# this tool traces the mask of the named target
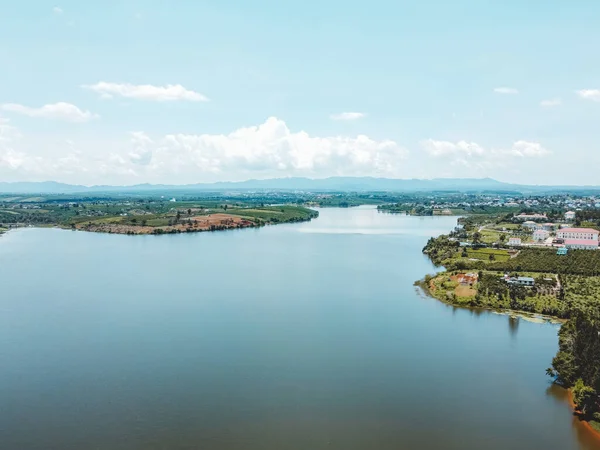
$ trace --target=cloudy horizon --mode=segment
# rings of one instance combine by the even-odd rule
[[[596,168],[600,162],[596,124],[600,119],[600,64],[586,51],[600,42],[600,32],[593,20],[600,7],[593,3],[569,13],[547,6],[543,16],[515,1],[497,7],[464,0],[449,5],[441,0],[428,0],[410,8],[380,0],[368,5],[350,5],[334,0],[326,5],[311,0],[301,7],[292,5],[249,6],[237,1],[234,8],[215,2],[182,5],[176,12],[164,5],[108,1],[103,10],[71,0],[55,4],[36,0],[25,5],[15,2],[4,7],[0,22],[0,49],[4,79],[0,87],[0,181],[55,181],[82,185],[182,184],[292,177],[368,176],[405,179],[460,178],[490,178],[518,184],[600,185]],[[555,34],[556,28],[571,30],[567,36]]]

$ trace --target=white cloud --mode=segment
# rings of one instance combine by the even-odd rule
[[[542,146],[540,143],[520,140],[513,144],[512,148],[506,151],[509,154],[522,157],[540,157],[545,156],[550,154],[551,152]]]
[[[130,133],[128,141],[108,145],[91,143],[85,152],[75,150],[74,144],[64,145],[65,139],[56,144],[56,150],[51,158],[47,149],[37,155],[37,146],[31,146],[36,152],[10,156],[21,161],[17,166],[13,162],[11,176],[0,170],[4,178],[21,179],[50,179],[65,180],[87,184],[94,182],[130,183],[147,182],[189,183],[209,181],[295,176],[321,177],[338,175],[343,176],[386,176],[397,177],[402,175],[407,151],[391,140],[375,140],[363,135],[352,137],[321,137],[311,136],[304,131],[292,132],[282,120],[272,117],[260,125],[240,128],[229,134],[171,134],[160,136],[151,136],[143,132]]]
[[[56,6],[53,8],[53,12],[58,15],[64,14],[63,13],[63,9],[58,6]]]
[[[164,86],[144,85],[137,85],[126,83],[99,82],[92,85],[84,85],[81,87],[97,92],[104,98],[110,98],[117,96],[142,100],[157,101],[188,101],[203,102],[208,101],[208,98],[202,94],[185,88],[181,85],[168,85]]]
[[[447,141],[439,141],[431,139],[422,142],[421,145],[431,156],[438,157],[453,155],[465,155],[467,156],[480,155],[484,153],[484,149],[477,144],[472,142],[461,141],[454,143]]]
[[[579,90],[575,92],[581,97],[581,98],[598,102],[600,102],[600,89],[582,89],[584,90]]]
[[[23,105],[10,103],[1,105],[3,110],[25,115],[31,117],[35,117],[62,120],[73,122],[85,122],[98,116],[88,111],[83,111],[73,104],[63,102],[59,102],[54,104],[48,104],[38,108],[27,107]]]
[[[519,92],[517,89],[509,87],[496,87],[498,88],[494,88],[494,92],[500,94],[518,94]]]
[[[343,113],[333,114],[329,117],[333,120],[345,120],[347,121],[352,120],[356,120],[362,118],[366,116],[366,114],[358,112],[341,112]]]
[[[562,104],[562,102],[560,98],[552,98],[554,99],[550,99],[544,100],[540,102],[540,106],[545,107],[551,107],[558,106]]]
[[[545,148],[540,143],[521,140],[514,142],[510,148],[500,149],[487,149],[474,142],[459,141],[455,143],[448,141],[439,141],[431,139],[420,142],[421,146],[431,157],[448,160],[451,165],[456,165],[481,169],[488,169],[494,167],[505,167],[510,165],[515,162],[515,158],[537,158],[549,155],[551,152]]]

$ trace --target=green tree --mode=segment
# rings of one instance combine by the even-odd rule
[[[572,389],[573,395],[573,400],[578,410],[584,415],[592,412],[596,405],[596,400],[597,396],[596,392],[592,387],[586,386],[581,378],[576,381],[576,382]]]

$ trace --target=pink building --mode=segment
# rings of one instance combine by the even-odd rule
[[[557,233],[557,237],[560,239],[564,239],[565,246],[570,249],[582,249],[597,250],[599,247],[599,231],[591,228],[562,228]]]
[[[599,237],[599,231],[591,228],[563,228],[557,231],[557,237],[561,239],[588,239],[598,241]]]

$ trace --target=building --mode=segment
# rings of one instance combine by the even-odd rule
[[[572,211],[569,211],[564,214],[564,216],[565,220],[569,221],[573,221],[575,218],[576,213]]]
[[[535,222],[531,221],[526,221],[523,223],[523,227],[528,229],[533,230],[537,228],[537,224]]]
[[[598,240],[584,239],[565,239],[564,245],[569,249],[597,250],[599,249],[599,244]]]
[[[547,239],[550,235],[551,234],[547,231],[543,229],[539,229],[534,231],[533,236],[533,240],[536,241],[543,241]]]
[[[596,245],[598,245],[599,231],[591,228],[563,228],[557,231],[557,238],[568,240],[566,239],[579,239],[592,240],[596,241]]]
[[[521,238],[514,237],[510,237],[508,241],[508,245],[511,246],[520,246],[522,243]]]
[[[464,285],[469,285],[471,286],[475,284],[478,280],[478,274],[476,273],[468,273],[464,274],[458,274],[457,276],[457,280],[459,284]]]
[[[536,284],[534,278],[528,277],[505,277],[504,279],[508,284],[521,286],[532,287]]]
[[[567,255],[568,251],[567,247],[559,247],[557,251],[557,255]]]
[[[542,226],[543,229],[547,231],[552,232],[555,230],[555,224],[553,223],[544,223]]]
[[[522,213],[513,217],[515,218],[513,219],[520,221],[528,221],[543,220],[547,220],[547,218],[546,214],[528,214]]]

